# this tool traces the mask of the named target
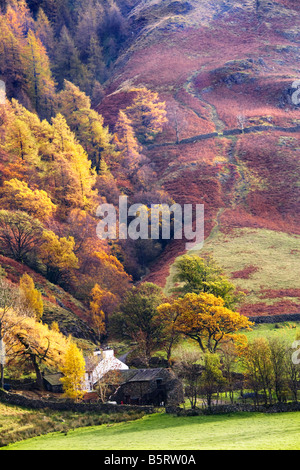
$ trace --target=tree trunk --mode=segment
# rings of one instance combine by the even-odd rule
[[[4,366],[1,362],[0,367],[1,373],[0,384],[0,388],[4,389]]]
[[[39,390],[44,390],[44,388],[43,377],[38,364],[37,359],[35,355],[33,355],[32,354],[31,359],[36,375],[36,382]]]

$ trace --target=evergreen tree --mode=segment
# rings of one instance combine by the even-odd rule
[[[88,59],[87,63],[88,69],[95,82],[96,80],[103,83],[106,77],[105,65],[103,57],[103,53],[98,39],[96,35],[91,37],[88,49]]]
[[[71,35],[66,26],[64,26],[61,32],[55,54],[55,59],[53,69],[59,88],[63,88],[64,80],[65,79],[79,86],[83,89],[90,84],[90,78],[87,67],[81,62],[79,52],[75,45]]]
[[[53,58],[54,51],[55,45],[55,41],[53,28],[50,22],[42,8],[40,8],[38,12],[37,17],[35,24],[35,31],[36,35],[40,40],[43,44],[47,51],[50,57]]]
[[[0,29],[1,33],[0,50],[0,75],[6,80],[6,90],[8,98],[18,95],[23,97],[26,92],[27,86],[25,68],[26,68],[25,63],[26,59],[24,45],[20,37],[16,37],[11,30],[5,16],[0,16]]]
[[[29,91],[32,102],[36,110],[41,117],[50,118],[55,112],[55,85],[51,73],[49,60],[45,48],[39,39],[36,38],[35,34],[30,30],[27,37],[27,46],[26,50],[28,59],[27,75],[29,87]]]

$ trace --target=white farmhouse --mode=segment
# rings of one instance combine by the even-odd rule
[[[95,384],[108,372],[112,370],[129,370],[129,367],[114,356],[114,350],[109,349],[107,350],[95,351],[93,356],[85,358],[86,367],[85,380],[85,384],[84,389],[87,391],[92,391]]]

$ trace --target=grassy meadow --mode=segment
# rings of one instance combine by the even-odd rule
[[[261,311],[265,305],[266,313],[270,311],[269,307],[281,301],[281,307],[278,312],[284,313],[282,306],[286,304],[286,313],[293,313],[292,308],[300,304],[300,279],[299,275],[300,257],[299,245],[300,241],[300,236],[265,229],[244,228],[231,230],[228,234],[223,233],[217,229],[213,231],[210,237],[205,241],[203,249],[199,251],[193,250],[188,253],[200,256],[211,255],[225,273],[239,289],[247,292],[243,303],[254,306],[251,312],[255,317],[258,313],[255,303]],[[175,273],[175,268],[172,264],[167,281],[165,291],[169,292],[173,286],[172,279]],[[300,312],[300,306],[297,311]]]
[[[137,412],[119,413],[110,415],[88,412],[90,413],[83,413],[68,411],[56,411],[48,409],[40,410],[32,410],[21,407],[0,403],[0,448],[7,445],[15,442],[53,432],[66,433],[71,429],[75,429],[79,427],[95,426],[104,424],[110,425],[116,422],[124,422],[142,417],[144,412]]]
[[[239,413],[232,415],[181,417],[163,414],[154,414],[135,421],[110,425],[93,426],[86,428],[73,430],[66,433],[55,433],[31,439],[11,445],[5,448],[9,450],[144,450],[300,450],[300,424],[299,413],[292,412],[275,414]]]

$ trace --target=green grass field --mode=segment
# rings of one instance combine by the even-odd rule
[[[210,255],[214,258],[218,265],[222,267],[226,275],[231,279],[232,273],[238,272],[250,266],[258,270],[246,278],[237,278],[232,281],[238,288],[248,292],[245,300],[246,304],[264,303],[269,306],[280,300],[286,300],[299,304],[299,297],[277,297],[275,292],[286,289],[300,289],[300,279],[299,274],[300,255],[299,246],[300,236],[263,229],[246,228],[233,230],[228,234],[224,234],[216,228],[205,242],[202,251],[190,251],[189,254],[195,254],[199,256]],[[172,279],[175,273],[175,268],[173,264],[170,269],[170,274],[164,287],[167,294],[173,286]],[[263,297],[262,292],[267,289],[272,289],[275,293],[273,298]]]
[[[250,331],[244,330],[240,332],[246,336],[249,342],[259,337],[272,338],[277,338],[285,342],[286,344],[291,346],[294,341],[299,337],[300,333],[300,326],[299,322],[282,322],[284,323],[272,324],[259,324],[254,326]],[[175,346],[173,350],[172,357],[175,360],[179,360],[182,354],[182,350],[199,352],[199,358],[201,355],[201,351],[197,342],[191,339],[186,338],[182,338],[178,345]],[[163,356],[163,351],[159,355]]]
[[[269,414],[251,413],[239,413],[234,415],[186,417],[180,417],[163,414],[154,414],[135,421],[110,425],[95,426],[71,431],[66,434],[58,433],[50,434],[11,445],[5,448],[11,450],[165,450],[300,450],[300,413],[290,413]]]

